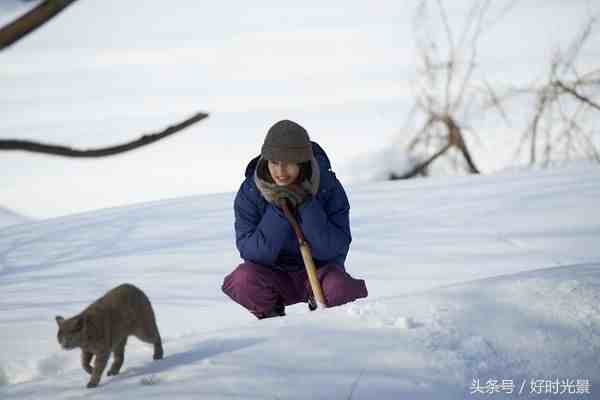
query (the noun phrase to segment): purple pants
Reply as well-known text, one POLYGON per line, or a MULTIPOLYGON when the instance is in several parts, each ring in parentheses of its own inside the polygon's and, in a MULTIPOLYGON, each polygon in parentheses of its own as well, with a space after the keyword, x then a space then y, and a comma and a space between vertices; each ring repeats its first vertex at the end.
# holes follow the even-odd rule
MULTIPOLYGON (((235 301, 253 313, 258 314, 271 310, 280 299, 285 306, 308 301, 309 286, 307 274, 304 269, 293 272, 284 272, 248 262, 243 262, 232 273, 225 277, 222 288, 223 292, 235 301)), ((368 294, 364 280, 355 279, 348 274, 343 267, 331 264, 322 267, 317 270, 317 276, 321 284, 326 303, 328 307, 336 306, 350 302, 360 298, 365 298, 368 294)))

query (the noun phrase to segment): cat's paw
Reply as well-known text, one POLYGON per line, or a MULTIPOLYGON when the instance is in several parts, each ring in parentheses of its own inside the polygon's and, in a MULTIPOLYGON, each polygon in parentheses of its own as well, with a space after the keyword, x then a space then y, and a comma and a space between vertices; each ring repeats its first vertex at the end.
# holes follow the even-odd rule
POLYGON ((88 390, 90 388, 96 388, 98 385, 98 383, 95 383, 90 381, 87 385, 88 390))

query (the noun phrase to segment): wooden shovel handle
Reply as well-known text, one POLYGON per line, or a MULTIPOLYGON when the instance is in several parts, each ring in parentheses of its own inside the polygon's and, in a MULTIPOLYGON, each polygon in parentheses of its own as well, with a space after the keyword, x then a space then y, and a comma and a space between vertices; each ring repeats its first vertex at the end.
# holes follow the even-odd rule
POLYGON ((300 250, 309 281, 310 286, 318 308, 326 308, 326 304, 320 283, 317 276, 316 269, 308 243, 306 242, 303 234, 294 216, 291 212, 288 203, 286 199, 282 199, 280 205, 284 213, 296 235, 299 245, 300 250))

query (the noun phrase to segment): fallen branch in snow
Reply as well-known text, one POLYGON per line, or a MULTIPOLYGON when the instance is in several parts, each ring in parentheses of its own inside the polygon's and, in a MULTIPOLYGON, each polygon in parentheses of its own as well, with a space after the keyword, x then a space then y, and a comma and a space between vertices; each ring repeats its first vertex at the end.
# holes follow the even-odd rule
POLYGON ((68 6, 77 0, 46 0, 41 3, 20 17, 0 29, 0 50, 1 50, 11 45, 38 28, 58 14, 68 6))
POLYGON ((207 118, 209 114, 201 112, 188 119, 157 133, 144 135, 138 139, 119 145, 95 149, 83 150, 57 145, 53 145, 45 144, 33 141, 22 140, 0 139, 0 151, 5 150, 17 150, 54 155, 67 157, 82 158, 93 158, 109 156, 133 150, 150 144, 172 135, 203 119, 207 118))

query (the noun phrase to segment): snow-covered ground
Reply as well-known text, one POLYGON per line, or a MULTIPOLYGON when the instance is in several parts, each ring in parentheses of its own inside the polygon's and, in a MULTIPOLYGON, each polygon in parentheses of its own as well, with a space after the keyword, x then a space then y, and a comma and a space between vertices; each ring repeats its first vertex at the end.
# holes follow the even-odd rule
POLYGON ((221 279, 240 262, 233 241, 232 193, 183 198, 98 211, 0 228, 0 398, 5 399, 236 399, 550 399, 591 399, 600 397, 600 175, 598 166, 582 165, 548 171, 514 172, 489 176, 380 183, 348 187, 354 239, 346 266, 353 275, 367 280, 370 297, 348 305, 309 313, 305 305, 290 306, 287 317, 258 321, 220 292, 221 279), (97 389, 86 389, 87 375, 79 366, 79 353, 59 350, 54 315, 72 316, 109 289, 123 282, 131 282, 144 289, 153 302, 164 341, 166 359, 154 363, 150 346, 130 339, 121 376, 104 378, 97 389))
POLYGON ((15 212, 6 208, 0 207, 0 228, 11 225, 28 222, 30 219, 15 212))

